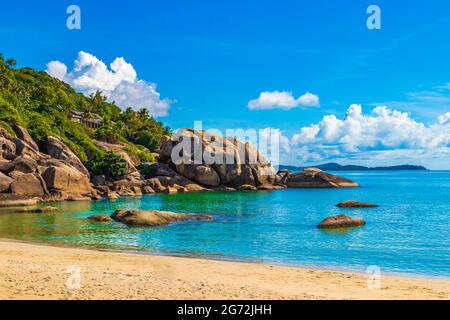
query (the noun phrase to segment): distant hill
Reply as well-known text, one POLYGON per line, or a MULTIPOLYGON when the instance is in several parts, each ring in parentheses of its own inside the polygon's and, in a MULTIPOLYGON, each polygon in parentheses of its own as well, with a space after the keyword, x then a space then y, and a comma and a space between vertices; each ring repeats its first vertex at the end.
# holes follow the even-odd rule
MULTIPOLYGON (((318 168, 324 171, 424 171, 429 170, 423 166, 409 165, 388 166, 384 167, 369 167, 354 165, 342 165, 335 163, 327 163, 322 165, 312 166, 307 166, 310 167, 318 168)), ((305 167, 300 167, 285 165, 280 165, 278 170, 302 171, 305 167)))

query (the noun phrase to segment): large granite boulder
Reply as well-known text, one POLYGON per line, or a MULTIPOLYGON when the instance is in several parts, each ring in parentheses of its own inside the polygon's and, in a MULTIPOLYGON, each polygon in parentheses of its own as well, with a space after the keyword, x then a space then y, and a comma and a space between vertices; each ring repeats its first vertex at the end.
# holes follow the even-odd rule
POLYGON ((14 125, 13 129, 16 134, 17 138, 27 143, 30 147, 36 151, 39 151, 39 148, 37 144, 31 136, 26 129, 18 125, 14 125))
POLYGON ((173 177, 178 174, 167 164, 163 163, 143 163, 137 167, 143 177, 146 179, 149 179, 158 176, 162 176, 173 177))
POLYGON ((10 171, 17 171, 25 173, 35 173, 38 169, 38 164, 36 160, 27 155, 25 155, 17 158, 13 161, 11 163, 11 167, 10 171))
POLYGON ((153 210, 149 211, 137 210, 118 210, 110 217, 116 221, 124 223, 131 226, 148 226, 152 227, 159 226, 164 226, 174 222, 194 220, 211 220, 213 217, 206 215, 196 215, 168 212, 153 210))
POLYGON ((355 218, 345 215, 339 215, 335 216, 329 217, 323 220, 318 226, 318 228, 323 229, 335 229, 340 228, 357 227, 365 225, 367 223, 361 218, 355 218))
POLYGON ((167 187, 171 187, 180 190, 180 188, 185 188, 189 192, 193 192, 206 191, 206 188, 191 180, 175 171, 172 167, 167 164, 163 163, 146 163, 139 166, 140 173, 147 179, 143 184, 150 187, 155 191, 160 192, 165 192, 167 187))
POLYGON ((48 188, 53 191, 56 191, 68 196, 78 196, 91 195, 92 193, 91 186, 89 180, 86 175, 83 174, 74 168, 65 164, 61 163, 57 166, 50 166, 46 168, 42 175, 43 178, 48 188))
POLYGON ((213 187, 220 186, 221 182, 220 178, 217 172, 211 167, 207 165, 197 164, 183 164, 183 163, 176 166, 178 173, 184 176, 189 179, 193 180, 203 185, 213 187))
POLYGON ((38 159, 44 157, 44 156, 41 152, 37 151, 34 147, 27 142, 18 138, 14 137, 10 140, 15 144, 16 148, 16 156, 25 156, 25 155, 37 160, 38 159))
POLYGON ((0 193, 4 192, 8 192, 13 181, 13 179, 6 175, 1 172, 0 173, 0 193))
POLYGON ((308 168, 301 172, 296 174, 289 172, 282 172, 281 179, 282 183, 285 183, 288 188, 347 188, 360 187, 357 183, 351 180, 327 173, 319 169, 313 168, 308 168))
POLYGON ((163 136, 161 139, 160 145, 159 156, 159 162, 168 164, 171 163, 171 156, 173 148, 176 143, 177 142, 172 141, 170 136, 163 136))
POLYGON ((12 160, 15 156, 16 152, 16 144, 11 140, 6 138, 0 134, 0 160, 4 159, 8 160, 12 160))
POLYGON ((160 161, 170 164, 181 175, 206 187, 214 187, 223 186, 235 188, 239 188, 243 185, 250 185, 256 188, 260 188, 269 189, 276 186, 276 177, 274 169, 261 153, 248 143, 243 143, 237 139, 218 136, 204 131, 200 132, 189 129, 182 129, 172 138, 165 137, 161 140, 160 153, 160 161), (179 156, 183 157, 180 159, 174 159, 179 156))
POLYGON ((36 143, 25 129, 19 126, 14 126, 17 137, 13 137, 4 129, 0 128, 0 194, 2 199, 0 206, 21 205, 27 205, 34 204, 38 201, 54 201, 94 197, 96 193, 91 187, 88 177, 88 172, 81 162, 68 147, 55 138, 49 137, 45 145, 46 149, 52 156, 40 152, 36 143))
POLYGON ((52 157, 52 158, 61 160, 65 161, 76 169, 83 174, 89 177, 89 172, 78 157, 71 151, 69 147, 68 147, 58 139, 54 137, 48 136, 45 142, 46 153, 52 157))
POLYGON ((40 197, 44 196, 45 192, 45 185, 43 185, 42 180, 37 175, 30 173, 21 173, 13 172, 12 177, 13 175, 13 180, 11 184, 11 192, 16 195, 31 196, 40 197))
POLYGON ((7 174, 12 171, 14 166, 12 161, 6 160, 4 160, 0 159, 0 172, 7 174))

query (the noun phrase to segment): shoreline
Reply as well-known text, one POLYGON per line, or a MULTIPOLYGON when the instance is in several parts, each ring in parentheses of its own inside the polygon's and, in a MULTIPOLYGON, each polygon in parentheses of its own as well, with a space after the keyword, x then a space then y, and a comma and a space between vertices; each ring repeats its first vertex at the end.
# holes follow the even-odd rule
MULTIPOLYGON (((195 255, 169 253, 132 250, 125 250, 106 248, 101 248, 93 246, 81 246, 66 244, 56 244, 34 241, 30 241, 7 238, 0 238, 0 242, 13 243, 17 243, 27 245, 34 245, 42 247, 58 248, 63 249, 88 250, 87 251, 111 253, 126 254, 148 257, 161 257, 185 259, 203 260, 215 262, 236 263, 251 264, 263 266, 281 267, 305 270, 311 270, 341 273, 348 273, 363 276, 367 276, 367 274, 361 270, 342 267, 321 266, 313 265, 301 265, 293 263, 274 262, 252 259, 235 259, 224 256, 221 259, 216 256, 202 255, 201 254, 195 255)), ((404 272, 387 272, 383 271, 382 274, 385 276, 400 278, 405 278, 438 281, 450 281, 450 276, 434 275, 416 274, 404 272)))
POLYGON ((0 239, 0 299, 190 299, 232 299, 422 299, 450 299, 450 280, 386 274, 381 275, 381 289, 369 289, 367 285, 368 275, 354 272, 272 265, 261 262, 225 261, 191 257, 181 257, 106 250, 107 251, 49 245, 25 243, 17 240, 0 239), (68 290, 66 284, 68 275, 66 269, 71 266, 79 266, 81 270, 81 290, 68 290))

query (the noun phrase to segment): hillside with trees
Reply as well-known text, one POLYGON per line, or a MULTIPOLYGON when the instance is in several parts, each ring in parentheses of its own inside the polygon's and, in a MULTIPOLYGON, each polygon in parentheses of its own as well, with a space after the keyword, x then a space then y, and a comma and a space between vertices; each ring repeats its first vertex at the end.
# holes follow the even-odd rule
POLYGON ((129 155, 143 162, 151 162, 156 161, 152 152, 157 150, 162 136, 170 133, 170 129, 154 119, 145 108, 137 112, 130 108, 123 111, 116 105, 108 102, 101 92, 97 91, 89 97, 77 92, 67 84, 42 72, 29 68, 15 69, 17 62, 13 59, 5 59, 0 53, 0 125, 13 135, 13 125, 19 125, 27 129, 36 142, 41 145, 49 135, 57 137, 71 149, 80 159, 87 168, 95 174, 104 174, 110 176, 118 176, 125 173, 125 166, 121 157, 113 152, 101 149, 96 142, 101 141, 113 144, 121 144, 129 155), (69 114, 75 110, 87 118, 95 114, 101 118, 101 123, 98 128, 94 129, 88 127, 81 122, 76 122, 71 119, 69 114))

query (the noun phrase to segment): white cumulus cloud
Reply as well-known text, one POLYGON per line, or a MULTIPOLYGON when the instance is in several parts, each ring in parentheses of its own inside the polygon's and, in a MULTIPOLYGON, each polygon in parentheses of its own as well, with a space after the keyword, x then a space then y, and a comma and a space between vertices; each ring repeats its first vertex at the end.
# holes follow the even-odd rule
POLYGON ((52 76, 62 81, 67 73, 67 67, 65 64, 58 61, 52 61, 47 64, 47 68, 46 72, 52 76))
POLYGON ((285 91, 275 91, 269 92, 265 91, 267 92, 262 92, 258 98, 250 101, 249 100, 248 107, 251 110, 261 110, 280 109, 289 110, 298 107, 302 106, 307 107, 316 107, 320 104, 318 96, 308 92, 301 96, 297 98, 294 97, 292 93, 285 91))
POLYGON ((364 114, 361 105, 354 104, 349 107, 345 117, 340 119, 334 115, 324 116, 320 122, 301 128, 291 139, 292 151, 300 161, 318 161, 341 157, 347 159, 356 156, 360 158, 368 158, 370 154, 379 156, 388 155, 399 157, 412 158, 416 155, 422 157, 426 155, 431 158, 449 154, 450 148, 450 113, 446 113, 438 118, 435 123, 428 125, 415 120, 407 113, 391 109, 385 106, 375 107, 370 114, 364 114))
POLYGON ((108 67, 105 63, 93 55, 82 51, 80 51, 77 58, 74 63, 73 69, 69 71, 66 65, 59 61, 52 61, 48 63, 46 72, 50 75, 63 81, 69 84, 78 91, 88 95, 98 90, 102 91, 109 101, 114 102, 123 109, 130 107, 136 110, 143 108, 148 109, 151 115, 156 117, 161 116, 167 116, 171 101, 167 99, 162 99, 155 84, 138 79, 136 69, 122 57, 116 58, 108 67))
POLYGON ((438 123, 442 125, 449 123, 450 123, 450 112, 446 112, 446 113, 438 117, 438 123))

